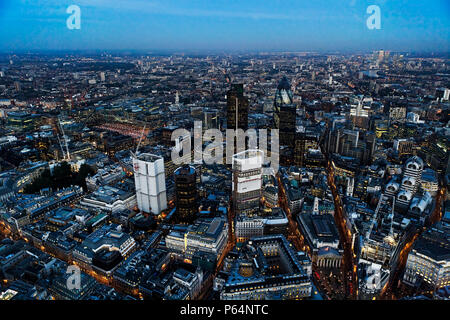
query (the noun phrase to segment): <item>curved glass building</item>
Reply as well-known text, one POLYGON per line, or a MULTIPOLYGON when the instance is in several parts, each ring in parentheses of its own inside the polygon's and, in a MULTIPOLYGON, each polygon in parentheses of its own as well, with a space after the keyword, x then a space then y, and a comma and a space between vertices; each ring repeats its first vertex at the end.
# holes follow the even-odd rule
POLYGON ((276 129, 279 129, 280 142, 280 146, 288 146, 292 148, 294 147, 295 134, 296 118, 296 106, 293 102, 293 96, 288 79, 284 76, 280 82, 277 88, 274 101, 274 124, 276 129))

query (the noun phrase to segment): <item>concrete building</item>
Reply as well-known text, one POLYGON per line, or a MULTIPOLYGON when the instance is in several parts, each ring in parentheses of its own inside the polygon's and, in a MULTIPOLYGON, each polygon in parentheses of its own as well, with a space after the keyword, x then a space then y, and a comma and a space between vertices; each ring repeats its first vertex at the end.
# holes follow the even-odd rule
POLYGON ((152 213, 156 215, 160 214, 163 210, 167 209, 167 201, 165 180, 164 161, 162 157, 145 153, 137 156, 138 157, 133 157, 133 164, 136 190, 137 204, 140 210, 147 213, 152 213))
POLYGON ((296 254, 283 235, 275 235, 254 238, 247 242, 246 246, 241 250, 238 257, 231 262, 229 274, 221 290, 220 295, 220 300, 249 300, 272 299, 301 299, 310 297, 312 289, 311 282, 304 259, 305 257, 296 254))
POLYGON ((105 185, 98 188, 97 190, 83 198, 80 203, 83 207, 99 209, 109 213, 113 213, 132 208, 136 205, 136 195, 131 191, 124 190, 117 188, 105 185))
POLYGON ((446 286, 450 285, 450 231, 448 226, 439 223, 423 234, 420 238, 416 240, 410 253, 409 253, 405 271, 403 278, 403 282, 409 285, 428 290, 433 291, 446 286))
POLYGON ((309 213, 304 213, 297 216, 297 221, 302 232, 305 236, 305 239, 311 253, 313 263, 316 263, 318 267, 333 268, 339 268, 342 261, 343 250, 340 245, 339 240, 339 236, 337 228, 334 222, 334 217, 330 214, 321 214, 321 215, 309 213))
POLYGON ((195 253, 200 251, 208 254, 212 254, 216 257, 220 255, 224 249, 228 239, 228 225, 225 219, 217 217, 213 219, 205 219, 197 220, 195 224, 189 226, 185 232, 175 231, 171 231, 165 238, 166 245, 173 253, 177 254, 181 257, 191 260, 195 253))
POLYGON ((233 200, 233 204, 236 215, 252 215, 257 213, 259 208, 259 202, 261 194, 262 180, 262 165, 264 158, 264 153, 260 150, 252 150, 250 149, 234 155, 232 164, 233 172, 232 184, 233 200))

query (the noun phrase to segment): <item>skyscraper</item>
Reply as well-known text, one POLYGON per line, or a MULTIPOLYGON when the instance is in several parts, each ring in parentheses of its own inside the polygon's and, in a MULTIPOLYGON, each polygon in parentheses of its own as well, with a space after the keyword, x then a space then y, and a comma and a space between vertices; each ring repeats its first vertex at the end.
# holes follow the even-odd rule
POLYGON ((286 165, 292 164, 295 144, 296 120, 296 106, 293 102, 293 97, 289 82, 287 78, 283 77, 279 84, 275 95, 274 106, 274 128, 279 130, 280 148, 280 160, 281 164, 286 165))
POLYGON ((177 217, 179 221, 186 222, 192 222, 195 218, 196 214, 198 211, 197 197, 196 176, 196 171, 194 167, 189 165, 184 165, 178 168, 174 173, 175 188, 176 198, 176 203, 177 217))
POLYGON ((318 149, 319 138, 317 134, 314 133, 296 132, 295 136, 294 157, 294 163, 296 166, 303 167, 305 166, 305 157, 307 152, 311 149, 318 149))
POLYGON ((413 156, 407 160, 405 166, 404 171, 404 175, 402 181, 402 188, 408 190, 414 194, 417 190, 420 185, 422 173, 424 167, 424 163, 422 159, 417 156, 413 156))
POLYGON ((133 164, 137 201, 139 210, 157 215, 167 208, 166 188, 165 181, 164 161, 162 157, 146 153, 133 157, 133 164))
POLYGON ((295 136, 296 128, 296 105, 292 104, 284 105, 280 106, 279 119, 279 127, 276 127, 279 129, 280 141, 280 145, 285 146, 292 148, 294 147, 295 136))
POLYGON ((244 91, 243 84, 232 84, 231 89, 227 93, 227 129, 231 129, 236 130, 237 128, 242 129, 245 131, 248 129, 248 112, 249 104, 248 100, 244 95, 244 91))
POLYGON ((275 127, 279 129, 280 128, 281 116, 280 118, 281 107, 287 105, 293 104, 293 97, 292 92, 290 89, 290 85, 288 79, 284 76, 280 82, 279 82, 275 96, 274 105, 274 121, 275 127))
POLYGON ((261 194, 262 178, 262 166, 264 158, 264 153, 260 150, 254 150, 250 149, 233 155, 232 169, 233 171, 233 181, 232 186, 234 211, 236 215, 243 215, 250 216, 259 212, 259 202, 261 194))

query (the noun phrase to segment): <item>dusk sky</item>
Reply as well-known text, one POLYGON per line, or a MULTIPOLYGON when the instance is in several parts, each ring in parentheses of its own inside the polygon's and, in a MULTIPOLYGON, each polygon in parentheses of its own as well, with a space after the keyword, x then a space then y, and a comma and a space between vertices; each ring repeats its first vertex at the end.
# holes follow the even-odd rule
POLYGON ((320 51, 368 51, 380 49, 403 51, 449 52, 450 20, 450 1, 446 0, 284 0, 51 0, 0 0, 0 51, 7 52, 27 50, 89 50, 94 49, 107 50, 111 49, 130 50, 191 50, 320 51), (365 12, 369 5, 379 5, 381 12, 381 29, 368 30, 366 20, 371 15, 365 12), (66 21, 70 14, 66 13, 66 9, 73 4, 81 8, 81 29, 68 30, 66 21))

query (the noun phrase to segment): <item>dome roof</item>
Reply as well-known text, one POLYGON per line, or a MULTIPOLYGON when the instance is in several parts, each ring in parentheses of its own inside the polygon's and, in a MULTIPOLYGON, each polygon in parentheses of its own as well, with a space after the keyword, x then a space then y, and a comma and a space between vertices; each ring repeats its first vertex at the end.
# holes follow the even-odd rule
POLYGON ((410 206, 410 210, 420 213, 424 212, 429 203, 424 199, 416 198, 414 198, 410 206))
POLYGON ((416 156, 412 156, 414 157, 409 158, 406 163, 406 168, 416 170, 422 170, 424 166, 424 162, 423 161, 420 157, 416 156))
POLYGON ((410 186, 415 185, 416 181, 417 180, 412 177, 407 176, 402 179, 402 185, 405 185, 410 186))
POLYGON ((406 201, 410 201, 412 197, 412 193, 408 190, 401 190, 398 195, 397 198, 399 200, 406 201))
POLYGON ((287 76, 283 76, 283 77, 279 83, 277 89, 280 90, 290 90, 290 85, 289 80, 285 77, 287 76))
POLYGON ((393 181, 391 181, 387 184, 386 188, 387 190, 392 191, 397 191, 399 187, 399 184, 393 181))
POLYGON ((289 82, 286 77, 283 77, 278 86, 277 89, 275 96, 275 109, 279 109, 283 105, 293 104, 293 96, 292 91, 291 91, 289 82))

